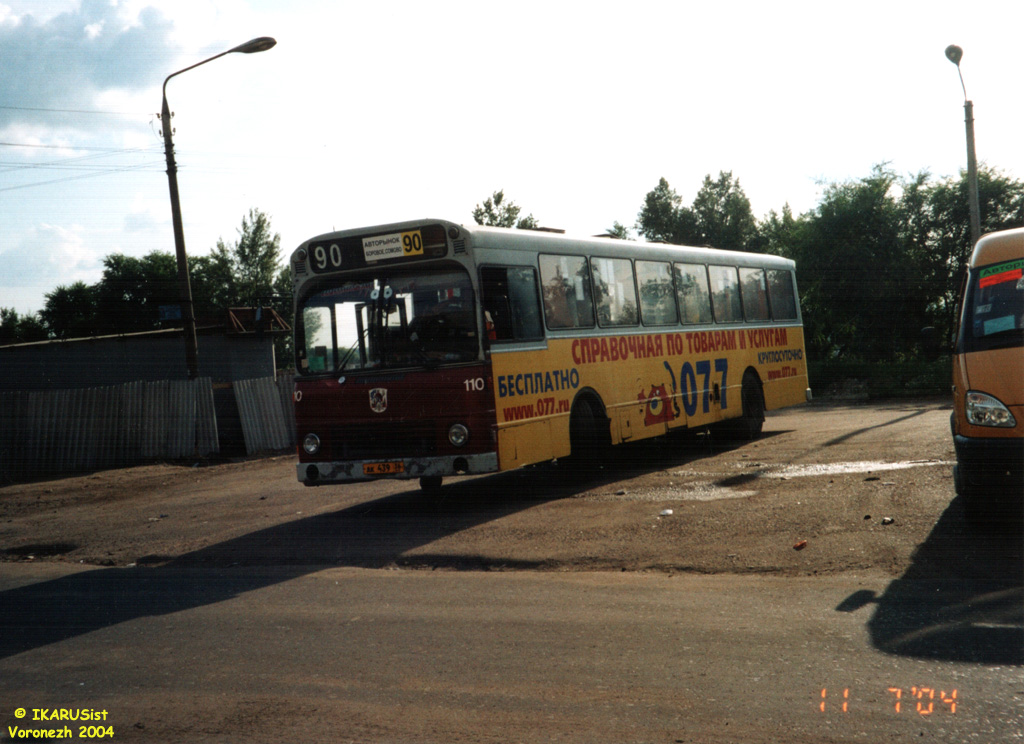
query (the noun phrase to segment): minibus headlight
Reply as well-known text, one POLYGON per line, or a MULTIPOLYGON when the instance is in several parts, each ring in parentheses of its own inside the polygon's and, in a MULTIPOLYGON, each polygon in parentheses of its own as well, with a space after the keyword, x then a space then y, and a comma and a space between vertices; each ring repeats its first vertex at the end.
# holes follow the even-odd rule
POLYGON ((1016 426, 1015 418, 1002 402, 990 395, 975 391, 969 391, 966 396, 966 416, 969 423, 978 426, 1012 428, 1016 426))
POLYGON ((457 447, 462 447, 468 441, 469 435, 468 428, 462 424, 455 424, 450 427, 448 434, 448 437, 451 444, 457 447))
POLYGON ((321 445, 320 439, 316 434, 310 433, 305 436, 303 440, 303 448, 306 453, 313 456, 319 452, 321 445))

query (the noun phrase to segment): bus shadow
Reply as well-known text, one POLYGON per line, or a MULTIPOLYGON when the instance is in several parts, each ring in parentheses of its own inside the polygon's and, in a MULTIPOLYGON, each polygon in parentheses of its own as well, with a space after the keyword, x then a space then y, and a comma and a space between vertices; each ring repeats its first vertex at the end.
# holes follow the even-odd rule
POLYGON ((564 463, 547 464, 499 474, 451 482, 433 497, 415 489, 357 503, 339 510, 290 521, 178 556, 149 555, 139 558, 135 567, 88 570, 55 579, 0 592, 0 659, 136 619, 173 613, 229 600, 238 595, 304 576, 328 566, 379 568, 406 566, 463 569, 544 568, 539 564, 505 558, 493 562, 471 555, 417 557, 408 553, 433 542, 531 508, 548 501, 572 497, 587 490, 631 476, 697 460, 738 443, 700 437, 672 438, 656 443, 643 442, 626 445, 597 469, 585 473, 564 463))
POLYGON ((868 626, 873 646, 887 653, 918 658, 998 665, 1005 664, 1024 665, 1024 544, 1019 518, 992 525, 974 526, 965 521, 962 500, 958 498, 951 502, 925 541, 914 554, 912 563, 903 576, 893 581, 879 598, 867 591, 857 592, 838 606, 836 611, 853 611, 869 603, 877 604, 868 626))
MULTIPOLYGON (((280 524, 178 556, 149 555, 139 558, 136 566, 88 570, 0 592, 0 659, 132 620, 182 611, 220 602, 332 566, 377 568, 417 564, 402 557, 412 550, 473 527, 498 520, 550 500, 569 497, 595 485, 595 479, 570 477, 565 467, 548 465, 454 482, 433 497, 415 489, 361 502, 341 509, 280 524)), ((453 556, 447 568, 486 569, 477 558, 453 556)), ((604 478, 620 477, 612 467, 604 478)))

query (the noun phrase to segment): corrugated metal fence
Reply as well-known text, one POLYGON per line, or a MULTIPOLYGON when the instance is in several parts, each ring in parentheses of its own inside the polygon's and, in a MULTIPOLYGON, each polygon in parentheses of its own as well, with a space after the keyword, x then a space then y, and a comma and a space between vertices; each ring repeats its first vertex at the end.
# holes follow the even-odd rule
MULTIPOLYGON (((115 386, 53 391, 0 392, 0 483, 43 475, 119 467, 149 460, 205 456, 220 450, 212 384, 209 377, 188 381, 133 382, 115 386)), ((275 382, 273 377, 234 383, 248 453, 288 448, 294 441, 294 422, 291 404, 292 376, 283 376, 275 382)))
POLYGON ((261 378, 234 382, 233 386, 240 415, 247 454, 251 455, 263 450, 280 450, 294 445, 296 440, 293 410, 293 375, 282 375, 277 378, 261 378))

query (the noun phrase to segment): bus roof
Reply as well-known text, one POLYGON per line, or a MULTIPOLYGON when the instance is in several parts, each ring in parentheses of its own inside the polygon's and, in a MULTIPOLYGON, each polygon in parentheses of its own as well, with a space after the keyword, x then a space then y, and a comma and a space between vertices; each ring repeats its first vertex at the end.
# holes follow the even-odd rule
POLYGON ((970 264, 971 268, 988 265, 997 262, 1024 258, 1024 227, 988 233, 982 236, 978 241, 972 253, 970 264))
POLYGON ((463 236, 471 236, 474 247, 482 249, 556 253, 584 253, 597 256, 626 256, 642 260, 685 261, 715 264, 726 258, 729 264, 792 269, 795 265, 794 261, 779 256, 708 247, 685 246, 667 243, 624 240, 601 236, 580 236, 542 229, 518 229, 462 224, 440 219, 421 219, 352 229, 323 234, 305 241, 301 247, 316 241, 363 235, 369 235, 408 230, 427 224, 442 224, 447 231, 454 227, 463 236))

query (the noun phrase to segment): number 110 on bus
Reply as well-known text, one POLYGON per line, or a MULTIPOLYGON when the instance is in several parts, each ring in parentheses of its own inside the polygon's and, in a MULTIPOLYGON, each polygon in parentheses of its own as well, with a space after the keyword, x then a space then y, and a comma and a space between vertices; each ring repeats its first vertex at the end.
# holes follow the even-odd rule
MULTIPOLYGON (((954 688, 949 692, 935 688, 913 686, 908 691, 897 687, 887 687, 888 703, 897 714, 907 712, 927 716, 941 712, 955 714, 957 710, 958 700, 958 691, 954 688)), ((821 713, 832 712, 850 713, 853 707, 849 688, 835 689, 821 688, 818 708, 821 713)))

